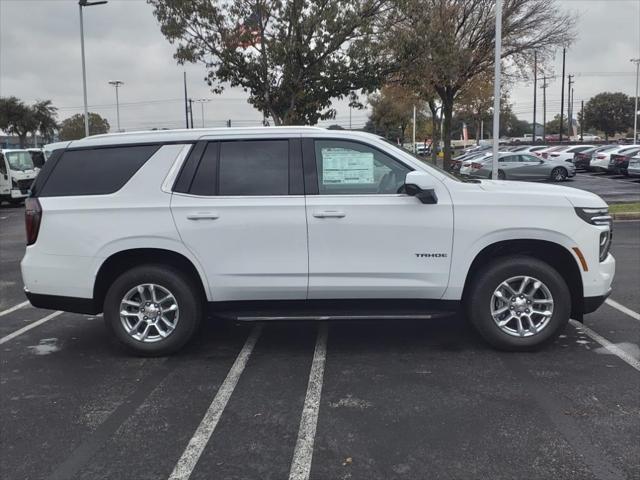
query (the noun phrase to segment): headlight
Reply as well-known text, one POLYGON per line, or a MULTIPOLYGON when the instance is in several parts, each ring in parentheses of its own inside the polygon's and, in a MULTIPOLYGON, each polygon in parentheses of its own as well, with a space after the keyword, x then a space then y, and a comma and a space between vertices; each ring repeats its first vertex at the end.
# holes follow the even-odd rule
POLYGON ((608 212, 608 208, 575 208, 577 215, 585 221, 593 225, 608 227, 608 228, 600 233, 599 242, 599 259, 601 262, 605 260, 609 252, 612 238, 612 218, 608 212))
POLYGON ((595 225, 602 226, 607 226, 611 227, 612 223, 612 217, 609 215, 608 208, 575 208, 576 214, 581 218, 588 223, 595 225))

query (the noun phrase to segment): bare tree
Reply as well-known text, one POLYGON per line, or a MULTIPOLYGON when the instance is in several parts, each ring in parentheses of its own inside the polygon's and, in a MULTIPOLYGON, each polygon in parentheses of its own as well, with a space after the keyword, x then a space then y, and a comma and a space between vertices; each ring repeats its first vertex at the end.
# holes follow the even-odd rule
MULTIPOLYGON (((396 64, 401 77, 410 78, 418 88, 421 83, 429 85, 441 100, 444 118, 443 131, 446 162, 451 158, 451 123, 455 99, 469 82, 481 75, 490 75, 494 65, 495 33, 495 0, 396 0, 397 9, 388 32, 387 48, 382 55, 397 58, 396 64), (401 72, 411 72, 407 76, 401 72)), ((521 70, 532 62, 534 50, 538 52, 538 59, 541 63, 550 57, 556 47, 569 44, 574 40, 575 17, 557 8, 555 0, 505 0, 503 8, 502 43, 502 57, 506 70, 512 72, 521 70)))

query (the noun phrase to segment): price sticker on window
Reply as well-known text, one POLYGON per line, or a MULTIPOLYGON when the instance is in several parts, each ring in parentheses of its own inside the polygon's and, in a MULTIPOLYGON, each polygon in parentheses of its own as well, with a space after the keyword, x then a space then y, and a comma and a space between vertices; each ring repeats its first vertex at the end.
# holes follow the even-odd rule
POLYGON ((324 148, 321 150, 322 156, 322 183, 326 185, 355 184, 369 184, 374 183, 374 156, 372 152, 359 152, 354 150, 339 148, 324 148))

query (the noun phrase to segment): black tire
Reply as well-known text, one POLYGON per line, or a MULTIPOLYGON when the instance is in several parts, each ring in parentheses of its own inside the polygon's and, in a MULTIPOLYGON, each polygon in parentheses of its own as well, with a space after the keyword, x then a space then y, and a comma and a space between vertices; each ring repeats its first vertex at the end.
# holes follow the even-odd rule
POLYGON ((104 300, 104 319, 108 330, 114 338, 130 352, 142 356, 162 356, 170 354, 178 350, 188 342, 196 331, 203 316, 204 299, 200 293, 201 290, 194 280, 180 270, 170 266, 150 264, 136 267, 120 275, 109 288, 104 300), (179 318, 174 329, 167 337, 152 343, 146 343, 135 339, 127 333, 120 320, 120 304, 126 293, 138 285, 152 283, 162 287, 173 295, 179 308, 179 318))
POLYGON ((498 179, 501 180, 506 180, 506 175, 504 171, 503 170, 499 170, 498 173, 498 179))
POLYGON ((564 329, 568 322, 571 310, 571 298, 569 289, 563 277, 550 265, 533 257, 513 255, 497 259, 482 269, 473 279, 465 299, 465 306, 468 318, 483 338, 494 347, 501 350, 514 351, 525 351, 539 348, 552 340, 564 329), (490 311, 493 293, 500 284, 508 279, 522 275, 535 278, 543 282, 550 292, 554 301, 553 312, 546 326, 539 332, 530 336, 521 337, 511 335, 505 332, 496 324, 490 311))
POLYGON ((568 173, 566 169, 562 167, 557 167, 552 170, 551 174, 551 178, 552 180, 557 182, 561 182, 566 180, 568 176, 568 173))

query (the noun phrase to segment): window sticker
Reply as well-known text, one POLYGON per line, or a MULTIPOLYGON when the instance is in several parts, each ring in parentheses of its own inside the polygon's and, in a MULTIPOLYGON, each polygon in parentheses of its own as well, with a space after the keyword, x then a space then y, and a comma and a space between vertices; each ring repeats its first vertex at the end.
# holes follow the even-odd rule
POLYGON ((373 152, 360 152, 353 150, 341 148, 322 148, 322 182, 324 185, 357 184, 370 184, 374 183, 374 156, 373 152))

